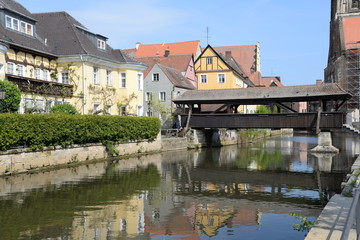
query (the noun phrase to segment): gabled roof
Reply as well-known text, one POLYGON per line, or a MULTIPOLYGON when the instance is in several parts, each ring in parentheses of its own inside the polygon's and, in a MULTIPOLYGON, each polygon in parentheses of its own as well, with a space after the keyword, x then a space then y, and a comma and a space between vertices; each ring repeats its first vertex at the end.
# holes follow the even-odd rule
MULTIPOLYGON (((201 41, 197 40, 195 41, 182 42, 172 43, 154 44, 144 45, 140 44, 137 50, 135 49, 136 50, 135 57, 156 56, 162 56, 165 54, 165 50, 169 50, 171 55, 178 54, 191 54, 195 56, 197 55, 199 49, 200 51, 200 42, 201 41)), ((133 49, 126 49, 125 51, 129 52, 130 53, 134 51, 133 49)))
POLYGON ((163 71, 163 72, 172 83, 173 85, 177 87, 191 90, 196 89, 194 85, 192 84, 190 80, 183 76, 181 72, 179 70, 169 67, 159 64, 156 65, 163 71))
POLYGON ((342 20, 343 37, 344 41, 343 45, 345 49, 346 50, 356 48, 360 48, 360 16, 350 16, 348 17, 343 17, 342 20))
POLYGON ((258 104, 267 104, 274 101, 287 102, 315 101, 320 99, 327 100, 348 99, 352 96, 344 90, 337 84, 322 84, 318 85, 285 86, 280 88, 276 87, 263 87, 245 88, 233 89, 211 90, 196 90, 188 91, 172 101, 177 104, 186 103, 194 103, 205 104, 209 103, 213 104, 236 103, 257 105, 258 104))
POLYGON ((254 86, 254 83, 250 80, 249 79, 245 72, 243 71, 241 67, 233 57, 227 58, 225 55, 227 54, 224 54, 217 52, 214 48, 209 45, 207 47, 203 49, 202 53, 200 55, 196 60, 196 63, 200 58, 201 60, 202 55, 209 49, 214 52, 216 56, 220 58, 228 67, 228 68, 237 73, 237 75, 242 76, 244 80, 245 83, 250 86, 254 86))
POLYGON ((225 55, 226 51, 231 51, 231 56, 235 59, 237 63, 241 65, 246 74, 249 75, 253 72, 255 71, 256 65, 256 50, 257 46, 255 45, 247 45, 245 46, 231 46, 213 47, 216 51, 225 55))
POLYGON ((279 76, 276 76, 272 77, 262 77, 262 82, 261 80, 262 86, 267 87, 283 87, 284 85, 282 84, 279 76))
POLYGON ((138 57, 136 58, 137 60, 146 64, 149 66, 147 70, 144 71, 144 77, 146 77, 154 65, 158 63, 162 65, 176 69, 180 71, 181 72, 185 72, 187 69, 192 59, 192 55, 190 54, 176 55, 171 55, 171 54, 167 57, 162 56, 142 57, 138 57))
POLYGON ((113 49, 110 45, 106 44, 106 49, 98 49, 96 39, 106 40, 107 38, 101 35, 92 33, 83 25, 66 12, 51 12, 49 13, 43 13, 33 14, 34 18, 38 20, 38 24, 37 28, 40 35, 45 39, 47 39, 47 43, 53 53, 59 56, 66 56, 86 54, 92 56, 102 59, 118 63, 133 63, 143 65, 145 65, 133 59, 125 54, 120 50, 113 49))
POLYGON ((245 45, 243 46, 227 46, 213 47, 216 51, 225 55, 225 53, 230 51, 232 56, 235 60, 242 68, 242 69, 252 82, 256 85, 261 85, 261 74, 259 71, 255 71, 256 69, 256 56, 257 46, 255 45, 245 45))

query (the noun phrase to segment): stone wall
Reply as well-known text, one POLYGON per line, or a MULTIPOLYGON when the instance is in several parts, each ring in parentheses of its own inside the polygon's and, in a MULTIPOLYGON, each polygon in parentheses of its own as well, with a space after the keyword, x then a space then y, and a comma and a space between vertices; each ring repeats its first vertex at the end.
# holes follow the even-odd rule
MULTIPOLYGON (((29 149, 20 149, 5 151, 0 153, 0 175, 8 174, 16 172, 26 172, 33 169, 37 169, 52 166, 74 163, 98 159, 102 159, 110 157, 111 155, 103 144, 87 144, 83 145, 75 145, 64 148, 60 147, 48 147, 41 151, 32 151, 29 149)), ((144 141, 115 144, 113 148, 117 149, 120 156, 142 153, 159 151, 162 149, 161 138, 156 139, 158 140, 150 141, 144 141)))

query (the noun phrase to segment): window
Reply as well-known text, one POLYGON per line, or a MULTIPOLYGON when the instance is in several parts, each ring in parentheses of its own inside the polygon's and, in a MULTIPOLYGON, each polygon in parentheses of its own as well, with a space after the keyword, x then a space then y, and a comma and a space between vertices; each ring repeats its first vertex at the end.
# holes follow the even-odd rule
POLYGON ((18 76, 25 76, 25 72, 24 65, 18 64, 18 70, 17 68, 18 72, 18 76))
POLYGON ((153 115, 152 111, 150 110, 148 110, 146 114, 147 114, 148 117, 152 117, 153 115))
POLYGON ((69 72, 67 71, 62 71, 61 74, 61 82, 65 84, 69 84, 69 72))
POLYGON ((100 103, 94 103, 94 112, 92 113, 96 114, 100 113, 101 110, 100 103))
POLYGON ((17 31, 19 31, 19 20, 13 18, 12 21, 13 19, 13 24, 12 28, 17 31))
POLYGON ((143 74, 142 73, 138 73, 137 76, 138 87, 138 91, 142 91, 143 89, 143 74))
POLYGON ((107 70, 106 73, 106 82, 107 86, 112 86, 111 72, 113 72, 111 70, 107 70))
POLYGON ((359 8, 359 0, 352 0, 352 8, 359 8))
POLYGON ((209 65, 213 63, 212 58, 213 57, 206 57, 206 64, 208 64, 209 65))
POLYGON ((126 105, 122 105, 120 108, 120 115, 126 115, 126 105))
POLYGON ((153 73, 153 77, 152 81, 159 81, 159 73, 153 73))
POLYGON ((14 63, 8 62, 7 65, 7 73, 13 75, 15 75, 14 68, 14 63))
POLYGON ((151 101, 152 99, 152 97, 153 93, 151 92, 146 92, 145 97, 145 101, 151 101))
POLYGON ((100 50, 101 49, 105 50, 106 48, 106 46, 105 41, 98 39, 97 42, 97 46, 100 50))
POLYGON ((225 83, 225 74, 218 74, 218 83, 225 83))
POLYGON ((12 28, 12 18, 8 16, 6 16, 6 27, 8 28, 12 28))
POLYGON ((166 100, 166 92, 161 92, 160 91, 159 96, 160 101, 165 102, 166 100))
POLYGON ((122 88, 126 88, 126 74, 127 73, 123 72, 121 73, 120 74, 120 87, 122 88))
POLYGON ((41 78, 42 80, 41 76, 41 72, 42 72, 40 68, 36 68, 35 71, 35 78, 40 80, 41 78))
POLYGON ((112 110, 111 112, 111 110, 112 106, 113 105, 110 104, 106 105, 105 113, 108 115, 111 115, 112 110))
POLYGON ((98 85, 99 83, 100 85, 99 76, 99 68, 94 67, 93 70, 93 74, 94 84, 98 85))
POLYGON ((6 15, 5 18, 5 25, 6 27, 29 35, 33 35, 33 25, 17 19, 6 15))
POLYGON ((44 71, 43 69, 43 80, 48 81, 49 81, 49 70, 45 69, 44 71))
POLYGON ((207 75, 200 75, 201 80, 201 84, 206 84, 207 82, 207 75))
POLYGON ((143 109, 142 105, 138 105, 137 108, 137 116, 143 116, 143 109))

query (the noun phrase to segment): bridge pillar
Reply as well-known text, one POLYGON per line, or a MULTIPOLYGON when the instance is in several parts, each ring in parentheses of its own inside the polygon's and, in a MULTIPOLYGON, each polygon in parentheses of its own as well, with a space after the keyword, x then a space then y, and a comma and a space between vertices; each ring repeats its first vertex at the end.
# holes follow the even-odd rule
POLYGON ((316 148, 311 149, 311 152, 334 153, 338 153, 339 151, 339 149, 338 149, 332 145, 331 132, 322 132, 318 133, 318 146, 314 147, 316 148))

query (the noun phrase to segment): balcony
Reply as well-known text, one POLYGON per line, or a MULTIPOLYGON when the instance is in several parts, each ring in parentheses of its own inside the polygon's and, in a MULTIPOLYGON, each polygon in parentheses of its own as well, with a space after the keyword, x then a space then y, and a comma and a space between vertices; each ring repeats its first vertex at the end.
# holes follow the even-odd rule
POLYGON ((51 81, 47 81, 30 78, 7 74, 6 76, 9 81, 12 82, 17 85, 22 92, 29 92, 33 93, 51 95, 67 97, 71 97, 73 94, 73 85, 69 84, 65 84, 51 81))

